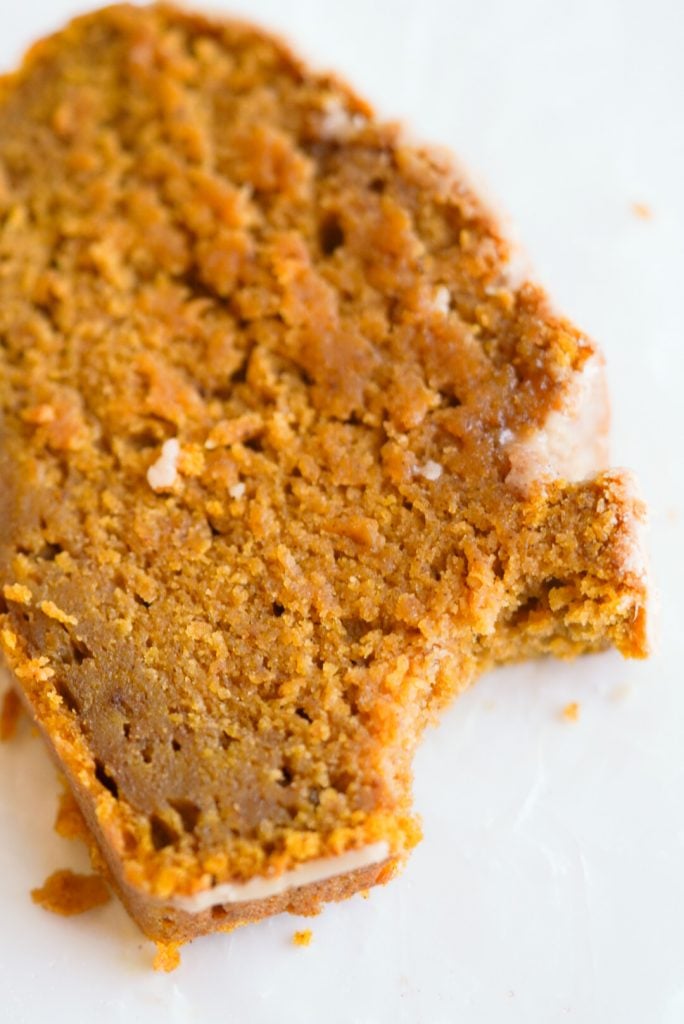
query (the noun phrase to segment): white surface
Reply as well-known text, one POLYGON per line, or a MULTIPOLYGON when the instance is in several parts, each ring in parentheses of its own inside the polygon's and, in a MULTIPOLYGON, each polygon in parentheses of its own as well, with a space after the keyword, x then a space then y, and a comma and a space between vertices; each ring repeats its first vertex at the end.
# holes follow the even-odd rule
MULTIPOLYGON (((684 678, 682 575, 684 351, 681 304, 684 264, 683 9, 679 1, 460 0, 348 0, 338 4, 300 0, 236 0, 231 7, 283 29, 318 63, 340 69, 389 115, 406 115, 420 137, 451 144, 510 212, 534 264, 561 307, 601 341, 606 351, 614 405, 616 461, 636 468, 652 508, 652 554, 662 597, 661 651, 649 664, 625 663, 612 654, 570 665, 538 664, 493 674, 463 698, 425 740, 416 765, 416 799, 427 835, 402 878, 363 901, 358 897, 307 923, 288 916, 196 943, 184 951, 182 967, 169 977, 150 972, 151 952, 116 903, 78 919, 56 919, 30 904, 27 892, 56 867, 85 864, 85 855, 52 833, 55 785, 39 743, 27 733, 0 751, 0 1013, 3 1022, 189 1022, 391 1024, 556 1024, 680 1024, 684 1019, 684 678), (315 931, 310 949, 295 949, 290 936, 304 926, 315 931), (578 723, 565 722, 559 712, 570 699, 582 704, 578 723), (639 220, 631 203, 649 203, 654 218, 639 220)), ((0 63, 8 67, 31 37, 60 22, 73 3, 4 0, 0 63)))

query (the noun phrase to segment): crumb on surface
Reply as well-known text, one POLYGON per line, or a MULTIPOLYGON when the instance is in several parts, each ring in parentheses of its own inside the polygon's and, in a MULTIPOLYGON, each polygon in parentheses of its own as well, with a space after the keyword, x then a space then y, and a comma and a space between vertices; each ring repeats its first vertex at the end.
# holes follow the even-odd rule
POLYGON ((306 947, 310 945, 313 937, 313 933, 311 929, 306 929, 304 930, 300 930, 295 932, 292 940, 294 945, 300 947, 306 947))
POLYGON ((181 944, 172 942, 170 943, 156 942, 157 951, 153 963, 154 970, 168 973, 174 971, 180 965, 181 959, 179 950, 181 944))
POLYGON ((562 716, 567 722, 576 722, 579 718, 580 706, 578 702, 570 702, 563 707, 562 716))
POLYGON ((105 880, 109 878, 108 867, 94 838, 87 826, 77 802, 64 777, 61 780, 63 790, 58 799, 58 805, 54 823, 54 831, 63 838, 73 840, 81 840, 86 846, 93 871, 105 880))
POLYGON ((67 868, 52 873, 42 886, 31 891, 31 897, 34 902, 50 912, 64 916, 72 916, 80 914, 108 902, 110 898, 109 890, 103 879, 98 875, 87 875, 76 873, 67 868))
POLYGON ((74 797, 70 790, 65 787, 59 798, 57 813, 55 818, 54 829, 61 837, 68 839, 87 839, 87 827, 74 797))
POLYGON ((653 218, 653 212, 650 206, 644 202, 636 201, 632 203, 632 211, 636 217, 642 220, 649 220, 653 218))
POLYGON ((12 739, 16 733, 17 727, 22 711, 22 707, 20 699, 17 693, 14 689, 10 689, 5 692, 2 701, 2 706, 0 710, 0 741, 4 742, 12 739))

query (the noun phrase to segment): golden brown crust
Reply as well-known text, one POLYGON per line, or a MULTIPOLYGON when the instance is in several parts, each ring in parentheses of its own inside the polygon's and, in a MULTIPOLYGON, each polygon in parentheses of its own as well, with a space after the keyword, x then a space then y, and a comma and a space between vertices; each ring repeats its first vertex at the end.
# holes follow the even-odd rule
POLYGON ((596 348, 579 330, 553 314, 541 288, 511 280, 508 244, 490 214, 441 153, 409 146, 396 126, 377 124, 368 106, 331 76, 313 74, 272 37, 235 22, 218 23, 165 6, 144 9, 122 6, 88 16, 33 48, 20 72, 0 81, 0 257, 0 411, 1 649, 53 750, 124 901, 146 932, 167 943, 289 907, 309 908, 381 881, 382 869, 369 868, 266 901, 231 906, 225 916, 164 914, 159 907, 219 884, 279 875, 305 862, 386 841, 394 866, 419 838, 410 807, 411 756, 422 730, 439 708, 492 663, 548 652, 567 656, 613 644, 629 655, 643 654, 646 584, 634 553, 640 508, 618 473, 581 483, 552 480, 517 493, 505 439, 541 430, 565 406, 596 348))

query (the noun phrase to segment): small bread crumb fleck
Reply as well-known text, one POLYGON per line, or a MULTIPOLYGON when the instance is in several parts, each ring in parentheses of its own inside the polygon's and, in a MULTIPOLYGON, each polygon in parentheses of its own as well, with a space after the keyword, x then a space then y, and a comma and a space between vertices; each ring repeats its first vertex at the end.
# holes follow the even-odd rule
POLYGON ((632 211, 636 217, 642 220, 650 220, 653 216, 653 212, 650 206, 643 202, 632 202, 632 211))
POLYGON ((156 942, 157 952, 154 958, 153 965, 155 971, 172 972, 180 965, 181 959, 179 949, 181 943, 170 943, 156 942))
POLYGON ((30 605, 32 601, 32 594, 29 588, 22 584, 17 583, 13 584, 5 584, 3 587, 3 593, 5 598, 10 601, 24 605, 30 605))
POLYGON ((88 831, 79 807, 71 791, 66 787, 60 795, 57 812, 54 824, 54 830, 62 837, 68 839, 80 839, 87 841, 88 831))
POLYGON ((0 640, 6 649, 12 651, 16 649, 17 643, 17 636, 12 630, 5 628, 0 631, 0 640))
POLYGON ((562 715, 565 720, 569 722, 575 722, 579 719, 580 706, 578 702, 570 702, 563 708, 562 715))
POLYGON ((53 668, 49 664, 49 659, 45 656, 39 656, 15 667, 15 675, 20 679, 24 679, 37 682, 44 682, 53 677, 55 673, 53 668))
POLYGON ((300 947, 306 947, 311 944, 313 936, 313 930, 307 929, 305 930, 296 931, 293 936, 293 945, 300 947))
POLYGON ((64 916, 78 915, 108 902, 110 898, 110 893, 103 879, 98 875, 86 875, 75 873, 68 869, 64 869, 52 873, 42 886, 31 891, 31 897, 34 902, 50 912, 64 916))
POLYGON ((35 406, 24 409, 21 414, 21 418, 27 423, 34 425, 42 425, 54 422, 56 415, 55 409, 48 404, 40 404, 35 406))
POLYGON ((49 600, 43 600, 38 605, 39 609, 48 617, 64 625, 78 625, 78 619, 62 610, 53 602, 49 600))
POLYGON ((3 695, 2 706, 0 713, 0 741, 4 742, 12 739, 16 733, 18 722, 20 718, 22 710, 21 702, 17 693, 14 689, 10 689, 3 695))

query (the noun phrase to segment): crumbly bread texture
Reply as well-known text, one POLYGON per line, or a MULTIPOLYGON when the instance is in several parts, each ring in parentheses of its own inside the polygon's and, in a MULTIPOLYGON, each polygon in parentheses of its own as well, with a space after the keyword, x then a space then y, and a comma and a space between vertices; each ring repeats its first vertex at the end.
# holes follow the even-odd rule
MULTIPOLYGON (((637 534, 643 510, 620 471, 578 482, 535 471, 526 455, 548 441, 549 423, 570 422, 585 369, 601 362, 591 341, 552 311, 539 287, 512 279, 509 246, 489 213, 442 155, 406 144, 398 127, 376 122, 368 105, 333 77, 313 73, 272 37, 240 23, 219 23, 168 8, 119 6, 85 17, 32 49, 19 72, 0 81, 0 518, 0 642, 14 678, 64 773, 123 901, 150 936, 171 943, 288 908, 302 913, 388 878, 419 836, 410 805, 411 758, 422 730, 442 706, 490 665, 546 653, 569 656, 614 644, 627 656, 645 653, 645 582, 637 534), (188 913, 178 901, 219 884, 269 876, 378 842, 387 843, 386 861, 271 898, 188 913)), ((595 404, 592 423, 604 424, 605 407, 595 404)))
POLYGON ((67 868, 53 872, 41 887, 32 890, 31 895, 33 902, 53 913, 63 916, 79 915, 108 902, 110 898, 109 890, 100 874, 88 875, 76 873, 67 868))

